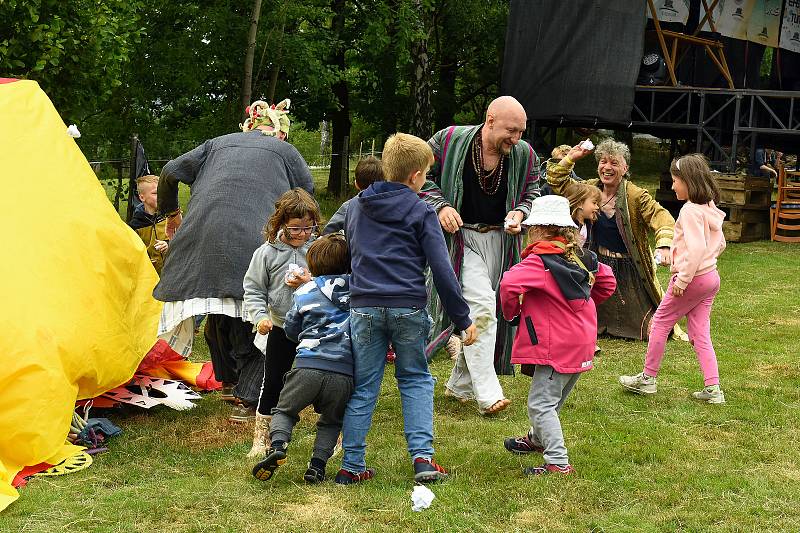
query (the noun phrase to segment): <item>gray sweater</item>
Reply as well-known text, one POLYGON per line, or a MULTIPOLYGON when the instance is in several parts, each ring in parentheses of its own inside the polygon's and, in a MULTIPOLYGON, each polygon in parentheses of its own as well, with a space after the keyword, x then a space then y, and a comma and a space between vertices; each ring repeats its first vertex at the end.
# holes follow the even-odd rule
POLYGON ((285 283, 285 276, 289 264, 294 263, 307 269, 306 254, 312 240, 297 248, 283 242, 278 238, 274 243, 266 242, 256 249, 253 255, 243 281, 244 297, 244 312, 247 319, 256 326, 261 319, 269 318, 275 326, 283 328, 286 314, 292 306, 292 296, 295 290, 285 283))
POLYGON ((182 224, 172 240, 159 282, 152 293, 160 301, 179 301, 195 298, 243 298, 243 279, 254 251, 263 243, 262 228, 274 210, 274 203, 281 194, 298 186, 313 194, 313 180, 307 165, 297 150, 287 142, 254 131, 229 134, 212 139, 164 165, 158 187, 159 212, 166 213, 178 208, 178 183, 182 182, 191 186, 191 197, 182 224))

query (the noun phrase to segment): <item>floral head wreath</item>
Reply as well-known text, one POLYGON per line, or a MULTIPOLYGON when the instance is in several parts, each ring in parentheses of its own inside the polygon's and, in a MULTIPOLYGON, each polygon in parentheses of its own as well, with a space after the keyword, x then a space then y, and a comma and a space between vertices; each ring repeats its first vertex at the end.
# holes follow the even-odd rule
POLYGON ((264 135, 275 136, 279 130, 288 135, 290 124, 290 120, 288 116, 288 111, 291 103, 289 99, 285 99, 276 105, 269 105, 265 102, 261 100, 256 101, 246 108, 246 112, 248 117, 240 127, 244 132, 251 131, 260 126, 266 126, 270 128, 260 130, 264 135))

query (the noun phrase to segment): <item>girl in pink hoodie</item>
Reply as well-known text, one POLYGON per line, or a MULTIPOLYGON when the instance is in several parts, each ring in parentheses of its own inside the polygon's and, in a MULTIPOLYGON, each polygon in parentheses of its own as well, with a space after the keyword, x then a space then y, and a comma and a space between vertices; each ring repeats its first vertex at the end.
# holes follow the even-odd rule
POLYGON ((714 404, 725 403, 724 394, 719 385, 718 365, 710 334, 710 314, 714 299, 720 287, 720 279, 716 267, 718 257, 726 247, 722 226, 725 214, 714 203, 719 200, 719 189, 704 156, 700 154, 690 154, 674 160, 671 166, 672 186, 678 200, 686 200, 675 225, 671 254, 672 275, 668 288, 653 318, 643 373, 632 376, 622 376, 618 379, 624 388, 640 394, 653 394, 657 391, 656 378, 664 353, 667 336, 676 322, 683 316, 687 317, 688 333, 704 376, 704 389, 693 393, 693 398, 714 404))
POLYGON ((529 236, 530 245, 522 252, 522 261, 505 273, 500 283, 500 301, 505 319, 519 325, 514 342, 511 363, 522 364, 522 372, 533 377, 527 403, 531 426, 527 436, 507 438, 503 444, 510 452, 518 454, 542 453, 545 463, 537 467, 526 468, 524 472, 529 475, 556 473, 569 474, 575 471, 570 465, 558 414, 566 398, 583 372, 592 369, 596 344, 597 316, 595 304, 605 300, 615 291, 616 283, 611 267, 598 262, 594 252, 580 249, 576 225, 570 216, 569 204, 565 197, 550 195, 535 199, 526 225, 531 225, 529 236))

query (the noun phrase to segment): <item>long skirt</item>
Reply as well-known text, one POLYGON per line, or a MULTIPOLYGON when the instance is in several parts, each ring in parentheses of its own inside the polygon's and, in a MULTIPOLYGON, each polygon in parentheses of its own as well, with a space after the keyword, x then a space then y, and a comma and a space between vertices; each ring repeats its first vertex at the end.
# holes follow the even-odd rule
POLYGON ((606 333, 610 336, 638 340, 648 340, 650 321, 656 309, 651 300, 645 287, 645 282, 639 277, 633 261, 630 256, 620 257, 614 257, 598 254, 599 261, 607 265, 612 269, 617 281, 617 288, 613 295, 604 302, 597 306, 598 324, 598 334, 606 333))

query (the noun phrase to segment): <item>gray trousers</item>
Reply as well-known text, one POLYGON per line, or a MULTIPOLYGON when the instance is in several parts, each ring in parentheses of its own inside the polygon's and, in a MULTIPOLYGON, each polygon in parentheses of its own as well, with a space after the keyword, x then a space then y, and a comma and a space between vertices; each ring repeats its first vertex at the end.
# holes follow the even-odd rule
POLYGON ((270 426, 270 441, 282 440, 290 443, 293 428, 299 420, 299 413, 309 405, 313 405, 316 412, 321 414, 317 424, 317 432, 312 457, 327 462, 333 453, 341 430, 345 409, 354 387, 352 376, 306 368, 294 368, 285 375, 285 382, 276 407, 272 409, 272 420, 270 426))
POLYGON ((566 398, 575 385, 581 373, 569 374, 562 374, 555 371, 551 366, 543 365, 535 365, 535 367, 528 398, 528 413, 531 426, 529 437, 534 444, 541 446, 545 449, 543 456, 546 464, 564 465, 569 464, 567 449, 565 445, 559 417, 560 410, 566 398))

